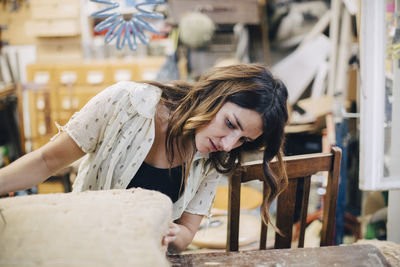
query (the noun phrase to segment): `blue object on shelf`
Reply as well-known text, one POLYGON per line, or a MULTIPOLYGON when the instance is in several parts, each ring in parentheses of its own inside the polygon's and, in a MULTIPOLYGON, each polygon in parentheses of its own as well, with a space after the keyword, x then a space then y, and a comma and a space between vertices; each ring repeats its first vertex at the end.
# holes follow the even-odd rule
POLYGON ((159 35, 159 32, 145 19, 162 19, 165 17, 160 13, 144 9, 145 6, 161 4, 165 4, 165 0, 145 0, 144 2, 136 3, 136 1, 131 0, 128 6, 134 6, 138 13, 134 13, 130 19, 125 19, 121 13, 114 10, 120 7, 119 2, 105 0, 90 0, 93 2, 106 5, 104 8, 98 11, 94 12, 91 16, 95 18, 106 18, 94 27, 94 31, 99 32, 107 30, 104 41, 108 44, 109 43, 116 38, 116 48, 120 50, 125 46, 126 42, 131 50, 136 50, 137 46, 137 38, 145 45, 149 45, 149 40, 144 31, 149 31, 159 35))

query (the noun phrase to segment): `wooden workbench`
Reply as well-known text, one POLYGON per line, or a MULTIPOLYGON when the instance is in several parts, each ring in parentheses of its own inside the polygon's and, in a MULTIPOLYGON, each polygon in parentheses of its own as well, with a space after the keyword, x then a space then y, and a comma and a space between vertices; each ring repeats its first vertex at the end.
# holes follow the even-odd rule
POLYGON ((170 255, 169 260, 173 267, 200 266, 283 266, 317 266, 321 267, 342 266, 372 266, 376 267, 383 266, 391 266, 376 247, 371 245, 349 245, 347 246, 336 246, 312 248, 279 249, 250 251, 228 252, 200 253, 196 254, 170 255))

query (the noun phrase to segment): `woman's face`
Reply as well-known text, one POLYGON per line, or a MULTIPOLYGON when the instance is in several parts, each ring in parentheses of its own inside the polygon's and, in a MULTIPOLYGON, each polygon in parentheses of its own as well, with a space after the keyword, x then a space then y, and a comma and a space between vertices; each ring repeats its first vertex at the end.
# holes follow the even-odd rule
POLYGON ((253 110, 243 108, 231 102, 227 102, 222 107, 208 124, 197 130, 195 134, 195 144, 198 151, 204 154, 219 151, 224 151, 228 152, 233 149, 240 146, 245 142, 250 142, 258 138, 262 133, 262 119, 260 114, 253 110))

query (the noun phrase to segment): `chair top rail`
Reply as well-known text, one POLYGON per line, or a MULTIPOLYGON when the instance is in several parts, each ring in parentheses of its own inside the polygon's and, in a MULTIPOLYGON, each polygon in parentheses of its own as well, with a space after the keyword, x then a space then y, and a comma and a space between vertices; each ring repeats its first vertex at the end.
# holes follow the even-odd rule
MULTIPOLYGON (((332 155, 336 152, 334 150, 330 153, 317 153, 289 156, 284 157, 285 167, 286 165, 287 174, 289 179, 299 178, 315 174, 321 171, 330 171, 333 166, 333 159, 332 155)), ((263 174, 262 160, 255 160, 242 163, 242 167, 244 168, 247 173, 246 177, 242 177, 242 182, 245 182, 257 179, 262 180, 258 178, 263 174)), ((276 159, 273 159, 270 163, 270 167, 275 174, 278 170, 278 163, 276 159)))

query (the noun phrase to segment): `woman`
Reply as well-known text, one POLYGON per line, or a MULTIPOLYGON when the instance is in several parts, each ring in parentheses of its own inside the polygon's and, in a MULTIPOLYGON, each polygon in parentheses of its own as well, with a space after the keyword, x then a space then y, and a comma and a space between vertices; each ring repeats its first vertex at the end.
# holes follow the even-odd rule
POLYGON ((270 191, 263 204, 263 219, 269 220, 267 209, 270 203, 286 185, 287 179, 282 165, 282 173, 275 176, 270 171, 268 163, 275 155, 282 164, 282 148, 284 136, 284 126, 288 118, 286 103, 287 97, 287 89, 281 81, 273 78, 271 74, 264 66, 257 64, 241 64, 233 66, 214 68, 200 78, 198 82, 191 84, 178 81, 167 84, 152 82, 143 83, 121 82, 106 89, 93 98, 80 112, 76 113, 64 127, 60 127, 61 133, 43 147, 22 157, 10 165, 0 170, 0 194, 31 187, 42 182, 53 173, 85 155, 73 187, 73 191, 118 189, 138 186, 159 191, 168 195, 173 202, 173 216, 176 224, 171 227, 162 241, 170 250, 179 251, 184 250, 191 242, 203 216, 208 214, 219 181, 222 175, 232 172, 238 165, 242 151, 247 151, 264 147, 264 169, 266 182, 270 185, 270 191))

